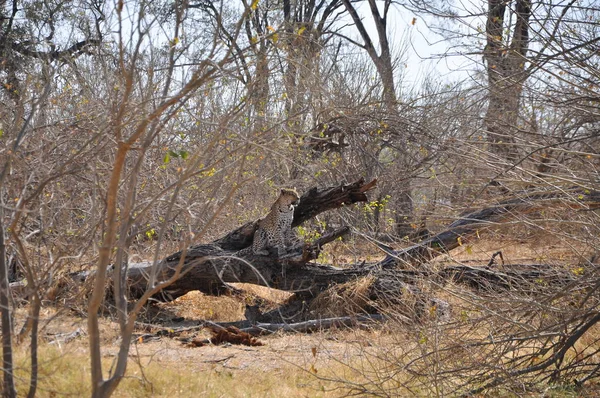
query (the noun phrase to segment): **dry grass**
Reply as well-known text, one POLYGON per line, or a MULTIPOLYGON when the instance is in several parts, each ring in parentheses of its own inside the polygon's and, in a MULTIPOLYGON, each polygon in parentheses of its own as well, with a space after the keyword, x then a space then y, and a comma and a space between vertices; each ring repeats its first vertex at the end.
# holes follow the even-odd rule
POLYGON ((240 300, 232 297, 224 296, 215 297, 207 296, 197 291, 193 291, 186 294, 171 302, 156 304, 162 310, 171 312, 175 315, 189 319, 201 319, 222 322, 236 321, 243 318, 244 306, 240 300))
MULTIPOLYGON (((220 365, 207 363, 200 352, 196 352, 196 358, 161 358, 161 353, 143 354, 131 357, 126 378, 122 381, 114 397, 223 397, 275 397, 336 396, 336 393, 326 393, 327 383, 312 378, 310 373, 290 365, 275 370, 237 369, 220 365)), ((38 396, 42 397, 65 396, 89 396, 91 392, 89 381, 90 368, 89 358, 83 350, 66 350, 55 346, 45 345, 40 350, 40 374, 38 396)), ((28 387, 27 363, 25 350, 19 350, 18 355, 17 386, 19 395, 25 395, 28 387)), ((107 369, 112 361, 110 357, 105 357, 104 364, 107 369)))
MULTIPOLYGON (((348 342, 371 339, 369 332, 360 332, 361 336, 342 331, 332 331, 313 335, 289 334, 262 337, 265 347, 227 346, 212 346, 189 348, 177 340, 164 337, 152 342, 132 344, 127 374, 116 393, 116 397, 196 397, 200 396, 255 397, 323 397, 344 395, 337 381, 340 374, 350 376, 341 363, 351 360, 358 351, 351 348, 348 342), (319 380, 313 376, 317 374, 336 381, 319 380)), ((67 342, 59 342, 58 333, 70 332, 85 325, 85 320, 64 314, 53 319, 43 332, 44 338, 39 351, 40 362, 39 397, 64 396, 90 396, 90 366, 86 335, 67 342)), ((105 318, 101 323, 103 347, 103 360, 105 373, 110 368, 118 352, 119 342, 116 324, 105 318)), ((26 343, 16 348, 17 380, 19 395, 25 395, 28 387, 29 368, 28 347, 26 343)), ((42 315, 49 318, 54 315, 50 310, 42 315)))
POLYGON ((174 316, 183 317, 189 320, 209 320, 219 322, 230 322, 244 319, 245 304, 253 304, 258 298, 266 305, 262 308, 263 312, 282 304, 292 296, 292 293, 266 287, 249 284, 240 283, 236 284, 230 284, 235 288, 239 289, 244 292, 242 296, 233 297, 225 295, 223 296, 209 296, 197 291, 192 291, 178 298, 171 302, 159 303, 156 306, 162 310, 164 316, 165 312, 171 313, 174 316))
MULTIPOLYGON (((472 238, 463 242, 463 245, 453 250, 451 255, 443 255, 436 258, 434 262, 441 263, 452 261, 457 261, 485 265, 490 259, 494 252, 502 251, 505 263, 522 264, 546 262, 550 261, 554 263, 561 262, 579 262, 587 253, 585 247, 578 242, 568 242, 556 236, 546 234, 529 239, 508 238, 506 237, 496 240, 472 238)), ((497 263, 501 260, 497 258, 497 263)))
POLYGON ((333 317, 353 315, 359 313, 364 313, 367 308, 372 304, 369 298, 371 286, 375 280, 371 275, 354 281, 336 285, 328 289, 315 298, 311 303, 310 311, 316 315, 322 317, 333 317))
MULTIPOLYGON (((515 356, 530 356, 533 361, 541 361, 534 354, 534 349, 540 346, 540 341, 532 340, 531 344, 508 352, 502 352, 499 345, 490 340, 499 319, 472 323, 467 319, 443 323, 432 322, 410 325, 390 322, 380 334, 370 334, 369 342, 347 340, 348 349, 355 351, 353 357, 344 362, 344 374, 337 366, 337 381, 357 394, 384 396, 449 397, 460 396, 465 392, 484 384, 477 382, 476 375, 485 370, 502 373, 503 369, 510 370, 509 363, 515 356)), ((593 381, 580 388, 567 380, 565 384, 548 382, 540 377, 532 377, 523 381, 515 378, 487 391, 480 397, 552 397, 559 398, 600 396, 599 386, 593 381)), ((597 350, 599 343, 597 339, 600 335, 598 330, 592 330, 585 341, 578 342, 575 350, 571 350, 565 359, 566 363, 574 356, 591 350, 590 341, 597 350)), ((472 313, 465 316, 477 316, 480 314, 472 313)), ((502 339, 502 334, 497 334, 498 339, 502 339)), ((599 358, 592 358, 596 363, 599 358)))
MULTIPOLYGON (((544 305, 542 297, 528 295, 527 291, 513 292, 474 291, 451 283, 441 286, 429 281, 423 281, 423 288, 429 293, 450 303, 453 309, 450 323, 439 323, 432 319, 410 325, 403 323, 389 325, 389 334, 364 350, 360 361, 349 361, 345 363, 354 372, 346 380, 346 385, 358 393, 392 396, 451 396, 486 384, 484 375, 499 375, 538 363, 553 353, 538 356, 539 348, 548 342, 543 338, 527 337, 535 327, 544 332, 544 327, 554 322, 562 322, 569 313, 566 297, 550 306, 544 305), (515 369, 514 358, 525 358, 515 369), (523 344, 518 343, 519 338, 526 336, 523 344), (539 308, 534 306, 539 298, 539 308)), ((503 251, 505 265, 547 263, 576 272, 589 254, 589 248, 579 242, 566 240, 558 236, 536 235, 534 239, 508 238, 498 241, 474 239, 464 242, 463 246, 453 251, 452 256, 441 256, 435 260, 436 266, 458 262, 474 266, 485 265, 496 251, 503 251)), ((567 377, 556 383, 549 383, 546 374, 533 373, 522 378, 510 378, 497 387, 488 390, 485 396, 511 397, 515 396, 538 397, 577 397, 600 396, 598 385, 593 380, 580 387, 567 377)), ((562 366, 576 360, 586 360, 590 370, 600 361, 600 328, 596 324, 566 355, 562 366)), ((328 305, 344 311, 344 306, 351 307, 356 297, 363 296, 368 283, 356 282, 352 285, 341 285, 327 292, 319 306, 326 309, 328 305)), ((389 308, 389 315, 393 318, 395 313, 403 315, 399 309, 389 308)), ((552 296, 552 291, 545 292, 538 288, 540 294, 552 296)), ((573 292, 574 301, 579 297, 573 292)))
MULTIPOLYGON (((348 342, 358 339, 367 340, 369 333, 365 332, 362 337, 353 337, 352 332, 332 331, 313 335, 289 334, 262 337, 265 347, 227 346, 212 346, 189 348, 177 340, 164 337, 152 342, 132 344, 127 375, 116 392, 115 397, 196 397, 200 396, 255 397, 324 397, 345 395, 338 382, 338 375, 350 376, 339 361, 350 361, 354 355, 349 348, 348 342), (315 373, 328 379, 332 378, 337 381, 320 380, 314 377, 315 373)), ((45 309, 42 314, 42 324, 51 319, 42 332, 42 342, 39 352, 40 364, 38 397, 67 396, 90 396, 90 366, 86 335, 67 342, 60 342, 60 335, 78 329, 85 329, 86 320, 61 312, 45 309)), ((115 323, 106 318, 101 321, 104 371, 108 372, 117 354, 119 345, 118 330, 115 323)), ((29 365, 28 343, 16 347, 17 383, 19 395, 25 395, 28 389, 29 365)), ((177 305, 190 304, 193 295, 177 305)), ((209 299, 197 296, 200 301, 209 299)))
MULTIPOLYGON (((187 348, 177 341, 165 337, 160 340, 132 346, 127 376, 116 392, 116 397, 195 397, 199 396, 264 397, 334 397, 347 395, 350 390, 366 395, 399 396, 452 396, 469 374, 455 370, 486 362, 493 346, 467 347, 466 342, 483 340, 493 323, 472 324, 466 319, 448 324, 428 323, 410 325, 390 322, 384 330, 332 330, 311 335, 288 334, 263 337, 264 347, 211 346, 196 348, 187 348), (454 371, 450 376, 444 372, 454 371)), ((50 341, 44 343, 40 350, 41 363, 39 396, 89 396, 89 360, 85 336, 65 344, 54 344, 50 341)), ((102 323, 105 369, 109 369, 119 347, 115 324, 105 319, 102 323)), ((569 387, 543 385, 530 387, 530 392, 521 396, 567 397, 593 396, 594 390, 588 390, 582 395, 569 387)), ((27 389, 27 346, 17 348, 18 363, 19 393, 24 394, 27 389)), ((83 325, 85 320, 63 316, 48 327, 53 332, 68 331, 83 325)), ((491 396, 510 397, 512 393, 497 389, 491 396)), ((474 311, 464 315, 472 318, 480 315, 474 311)), ((462 310, 469 307, 463 302, 462 310)), ((594 342, 587 339, 584 343, 594 342)))

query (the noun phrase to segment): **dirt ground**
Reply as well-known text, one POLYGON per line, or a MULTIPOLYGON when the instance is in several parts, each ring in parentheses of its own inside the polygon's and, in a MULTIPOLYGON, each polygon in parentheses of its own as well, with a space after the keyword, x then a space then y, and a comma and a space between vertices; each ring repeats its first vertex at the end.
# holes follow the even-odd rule
MULTIPOLYGON (((175 337, 159 336, 159 328, 140 326, 135 333, 136 341, 129 356, 165 363, 192 363, 197 371, 218 368, 233 370, 254 370, 266 372, 297 367, 304 370, 310 369, 318 361, 322 367, 329 362, 346 361, 361 355, 362 347, 370 346, 372 341, 380 335, 379 330, 346 330, 332 329, 311 334, 293 333, 278 333, 258 337, 263 346, 250 346, 226 344, 217 346, 209 344, 201 347, 192 347, 187 342, 192 339, 210 338, 211 334, 206 330, 195 330, 179 334, 175 337)), ((244 302, 238 297, 210 297, 198 292, 191 292, 170 303, 161 303, 155 306, 152 311, 141 315, 144 324, 155 324, 162 327, 166 325, 175 328, 197 326, 203 319, 215 322, 228 322, 244 320, 244 302)), ((48 343, 69 346, 69 351, 87 352, 86 319, 59 308, 47 308, 42 315, 44 327, 42 333, 48 343)), ((120 349, 116 323, 108 316, 100 320, 104 350, 103 355, 108 358, 115 357, 120 349)), ((258 293, 274 302, 286 300, 289 293, 253 286, 237 285, 252 291, 253 295, 258 293)))

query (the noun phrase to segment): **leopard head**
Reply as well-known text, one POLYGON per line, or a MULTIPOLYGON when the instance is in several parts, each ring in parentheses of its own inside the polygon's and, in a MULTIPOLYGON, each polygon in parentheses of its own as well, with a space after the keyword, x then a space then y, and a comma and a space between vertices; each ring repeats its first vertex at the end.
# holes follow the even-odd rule
POLYGON ((291 209, 299 204, 300 198, 298 192, 294 189, 282 188, 280 194, 279 198, 279 202, 282 207, 287 207, 291 209))

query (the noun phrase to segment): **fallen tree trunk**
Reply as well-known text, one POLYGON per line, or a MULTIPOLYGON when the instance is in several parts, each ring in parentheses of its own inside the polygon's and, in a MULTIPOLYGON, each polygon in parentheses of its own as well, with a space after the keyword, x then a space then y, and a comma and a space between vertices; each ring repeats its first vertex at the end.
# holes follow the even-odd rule
POLYGON ((596 209, 600 204, 600 192, 585 190, 577 187, 571 189, 549 192, 543 192, 533 193, 526 190, 516 197, 502 201, 495 205, 463 215, 457 220, 450 224, 446 230, 415 245, 401 250, 393 251, 387 251, 387 257, 377 264, 384 268, 408 265, 412 266, 427 262, 460 246, 464 240, 484 230, 489 227, 520 215, 536 211, 559 204, 572 209, 596 209))
MULTIPOLYGON (((565 190, 557 193, 526 194, 501 202, 495 206, 479 210, 463 216, 454 222, 444 231, 416 245, 400 250, 387 250, 387 255, 382 261, 368 264, 364 262, 345 269, 309 262, 318 256, 320 246, 348 232, 348 228, 341 229, 308 246, 299 245, 290 249, 285 257, 255 255, 251 252, 237 257, 238 251, 251 245, 257 221, 246 224, 210 244, 197 245, 167 257, 158 264, 158 280, 167 280, 179 267, 183 276, 158 294, 155 298, 168 301, 195 290, 208 294, 218 294, 224 291, 229 283, 251 283, 295 292, 298 299, 309 300, 332 285, 338 285, 366 276, 375 276, 378 288, 373 289, 374 296, 402 291, 406 284, 414 284, 416 279, 427 278, 443 281, 451 279, 472 286, 505 288, 515 284, 542 280, 546 283, 565 283, 571 281, 573 275, 547 271, 545 266, 516 269, 500 269, 460 266, 454 266, 435 273, 420 265, 459 246, 462 239, 516 215, 535 210, 556 202, 565 203, 565 190)), ((323 189, 313 188, 302 196, 294 218, 294 226, 324 211, 354 203, 367 201, 366 192, 374 187, 375 181, 367 183, 361 180, 352 184, 323 189)), ((147 276, 152 263, 132 264, 127 272, 131 298, 139 298, 147 288, 147 276)), ((588 193, 569 196, 569 206, 588 206, 599 203, 600 194, 588 193)))
MULTIPOLYGON (((250 246, 258 224, 258 219, 240 227, 210 244, 197 245, 169 256, 156 265, 157 280, 168 280, 179 267, 183 276, 158 294, 156 298, 163 300, 171 300, 193 290, 198 290, 207 294, 221 294, 227 287, 226 283, 249 283, 289 290, 306 289, 310 286, 322 286, 331 282, 326 272, 312 276, 310 271, 315 265, 308 262, 317 258, 321 246, 349 232, 348 226, 325 236, 308 246, 301 244, 289 249, 289 254, 283 258, 246 253, 242 258, 237 256, 238 251, 250 246)), ((369 201, 365 193, 375 187, 376 179, 367 183, 361 179, 356 182, 323 189, 313 188, 301 196, 299 204, 294 213, 293 227, 325 211, 360 202, 369 201)), ((147 290, 147 278, 153 265, 149 263, 130 264, 127 275, 131 298, 139 298, 147 290)), ((342 276, 345 281, 349 278, 342 276)))
MULTIPOLYGON (((209 339, 190 337, 179 338, 179 340, 190 346, 198 347, 210 344, 216 345, 226 342, 233 344, 258 345, 258 341, 249 339, 249 337, 265 335, 282 332, 310 333, 335 328, 352 328, 356 327, 373 328, 387 320, 382 314, 366 314, 361 315, 309 320, 295 323, 259 323, 245 327, 241 325, 248 321, 217 323, 209 321, 203 321, 198 325, 190 327, 177 327, 154 324, 136 323, 137 327, 152 333, 146 333, 137 337, 136 340, 143 343, 156 340, 162 337, 177 337, 184 333, 197 332, 205 328, 213 331, 213 337, 209 339)), ((406 318, 402 321, 410 322, 410 318, 406 318)))
POLYGON ((370 314, 366 315, 362 315, 310 320, 296 323, 259 323, 250 327, 244 328, 240 330, 254 336, 269 334, 281 331, 284 332, 295 332, 306 333, 333 328, 354 327, 358 325, 372 325, 385 320, 385 316, 378 314, 370 314))
MULTIPOLYGON (((314 187, 301 196, 299 203, 294 212, 294 219, 291 227, 295 227, 323 212, 360 202, 367 202, 368 198, 365 193, 374 188, 377 181, 376 179, 366 183, 363 178, 359 180, 349 185, 342 184, 338 186, 321 189, 314 187)), ((238 251, 250 246, 252 244, 254 233, 258 226, 258 220, 247 223, 212 243, 226 251, 238 251)))
MULTIPOLYGON (((247 253, 242 257, 236 256, 236 252, 226 251, 212 244, 198 245, 168 257, 159 263, 159 280, 165 280, 175 273, 176 267, 181 267, 182 277, 154 297, 162 301, 170 301, 191 291, 198 290, 206 294, 216 295, 228 290, 227 283, 248 283, 271 287, 294 292, 303 297, 312 297, 331 284, 342 283, 370 273, 372 269, 365 265, 345 269, 308 262, 317 256, 320 249, 318 243, 306 247, 302 245, 297 246, 284 258, 247 253)), ((148 262, 129 264, 128 278, 130 298, 140 298, 147 288, 147 280, 152 264, 148 262)), ((349 231, 345 228, 325 237, 325 241, 349 231)))

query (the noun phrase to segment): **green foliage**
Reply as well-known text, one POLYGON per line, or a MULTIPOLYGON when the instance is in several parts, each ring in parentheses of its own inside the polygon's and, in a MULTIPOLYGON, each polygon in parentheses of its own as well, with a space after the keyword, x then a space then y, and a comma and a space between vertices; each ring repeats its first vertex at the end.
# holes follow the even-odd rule
POLYGON ((367 214, 372 215, 375 211, 384 212, 391 198, 390 194, 385 196, 380 200, 375 200, 367 203, 363 205, 363 211, 367 214))
POLYGON ((153 227, 145 232, 145 234, 148 240, 152 240, 158 236, 157 232, 153 227))
POLYGON ((163 165, 166 165, 170 163, 172 158, 177 159, 177 158, 181 158, 182 160, 186 160, 189 156, 189 152, 185 150, 177 150, 179 151, 172 150, 168 150, 163 158, 163 165))
POLYGON ((295 229, 297 229, 298 234, 305 242, 309 242, 317 239, 321 237, 322 236, 318 231, 309 229, 302 226, 299 226, 295 229))

